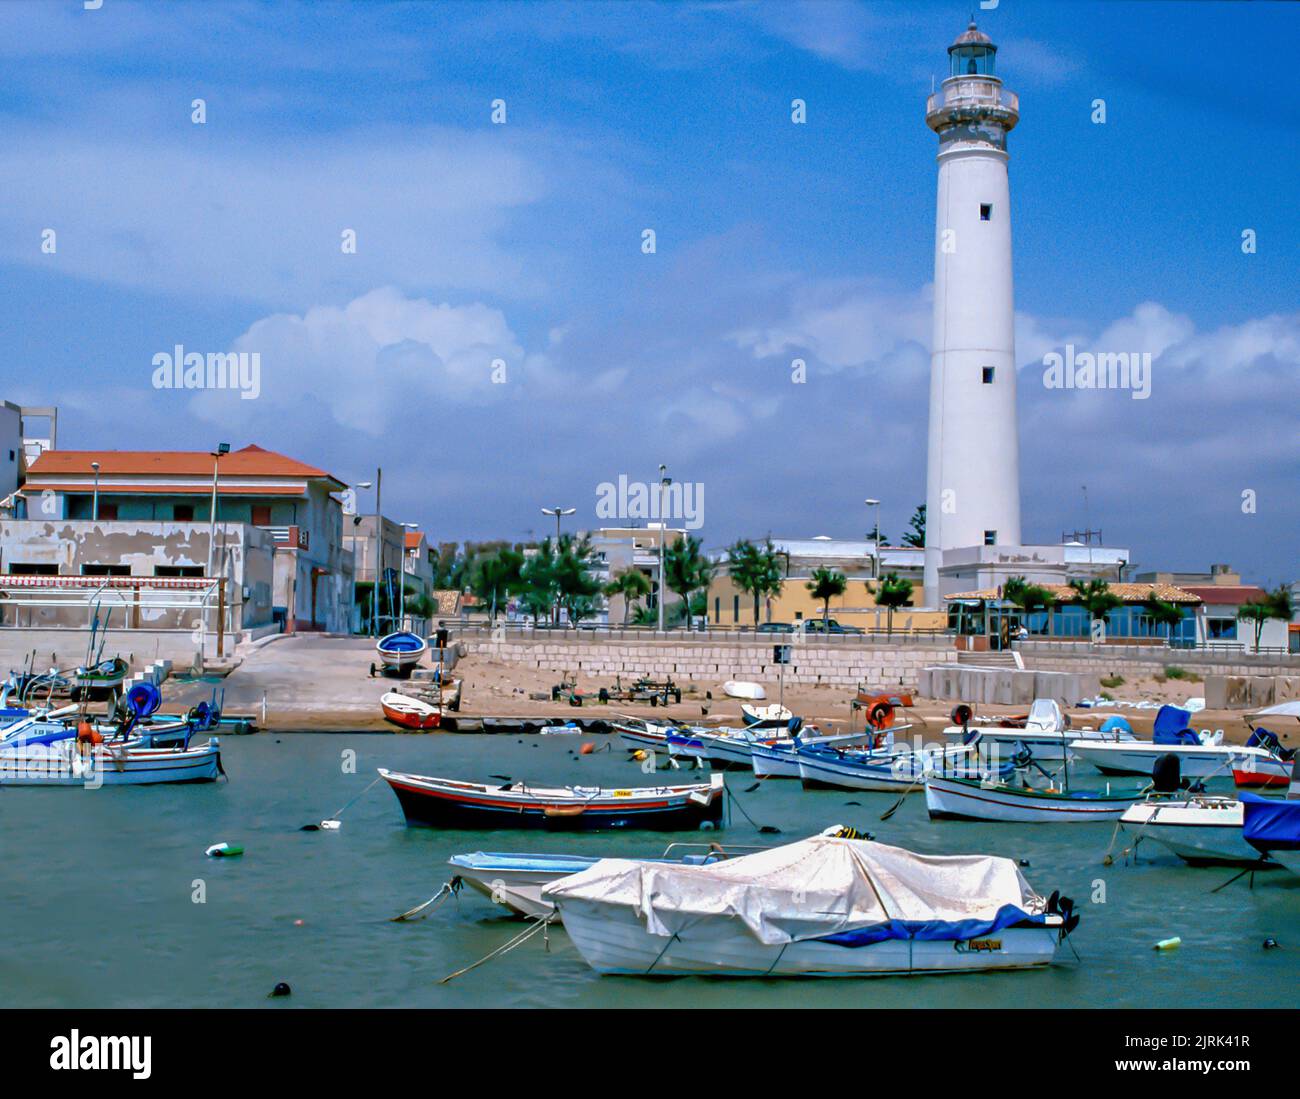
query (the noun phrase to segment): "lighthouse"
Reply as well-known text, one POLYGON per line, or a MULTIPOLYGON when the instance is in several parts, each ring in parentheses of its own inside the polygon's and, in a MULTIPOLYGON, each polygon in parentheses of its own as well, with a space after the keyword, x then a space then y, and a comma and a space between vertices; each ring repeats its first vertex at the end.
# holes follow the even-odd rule
POLYGON ((1018 98, 1004 88, 995 71, 996 45, 972 23, 949 48, 950 74, 927 100, 926 124, 938 135, 939 145, 929 431, 927 461, 927 499, 924 585, 928 601, 939 600, 938 579, 945 549, 1019 544, 1021 540, 1011 237, 1007 136, 1019 119, 1018 98))

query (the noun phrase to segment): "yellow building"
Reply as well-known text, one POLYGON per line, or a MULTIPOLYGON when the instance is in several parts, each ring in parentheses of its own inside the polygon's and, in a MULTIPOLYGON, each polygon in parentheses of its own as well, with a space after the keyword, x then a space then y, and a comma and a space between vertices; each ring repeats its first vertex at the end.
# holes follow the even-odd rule
MULTIPOLYGON (((779 594, 760 601, 758 621, 795 625, 802 620, 821 620, 824 608, 821 601, 814 599, 807 585, 818 566, 833 569, 847 577, 845 594, 830 600, 830 617, 841 625, 875 632, 887 629, 888 610, 877 606, 870 586, 877 576, 893 573, 914 583, 911 603, 894 611, 894 630, 941 630, 947 628, 947 611, 927 608, 922 583, 924 552, 921 548, 877 546, 872 542, 816 538, 801 540, 772 540, 782 562, 783 585, 779 594)), ((708 613, 710 625, 754 627, 753 594, 741 590, 731 581, 724 556, 708 592, 708 613)))

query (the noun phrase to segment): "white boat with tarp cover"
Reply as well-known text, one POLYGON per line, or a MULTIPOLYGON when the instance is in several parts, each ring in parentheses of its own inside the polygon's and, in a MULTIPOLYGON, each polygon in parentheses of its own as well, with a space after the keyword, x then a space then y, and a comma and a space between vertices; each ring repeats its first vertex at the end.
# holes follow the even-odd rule
POLYGON ((609 859, 545 887, 541 897, 555 906, 573 943, 590 966, 604 974, 791 977, 802 976, 872 976, 1030 968, 1051 964, 1059 944, 1078 922, 1072 902, 1038 896, 1011 859, 992 856, 929 856, 869 841, 818 836, 802 841, 718 863, 692 866, 609 859))
POLYGON ((1183 708, 1164 705, 1155 718, 1152 741, 1130 741, 1110 742, 1077 740, 1069 742, 1069 750, 1075 757, 1094 766, 1104 774, 1127 774, 1150 775, 1155 762, 1160 756, 1169 754, 1177 757, 1182 775, 1189 778, 1204 779, 1220 778, 1231 780, 1234 772, 1264 765, 1273 758, 1272 753, 1258 746, 1236 746, 1223 743, 1221 734, 1196 733, 1187 726, 1192 714, 1183 708))

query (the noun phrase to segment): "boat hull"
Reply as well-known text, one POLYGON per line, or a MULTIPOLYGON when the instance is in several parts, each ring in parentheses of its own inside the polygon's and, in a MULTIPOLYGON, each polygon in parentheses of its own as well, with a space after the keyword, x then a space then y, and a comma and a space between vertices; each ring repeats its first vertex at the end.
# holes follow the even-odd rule
POLYGON ((1144 796, 1135 792, 1131 795, 1103 795, 1096 798, 1026 792, 996 784, 983 784, 976 780, 961 780, 931 775, 926 781, 926 801, 931 819, 955 819, 1025 823, 1061 823, 1120 820, 1124 812, 1144 796))
POLYGON ((1191 865, 1226 864, 1237 865, 1258 863, 1262 855, 1244 840, 1242 830, 1243 812, 1241 803, 1230 799, 1214 799, 1210 801, 1153 802, 1136 804, 1121 817, 1121 829, 1137 841, 1150 839, 1191 865))
POLYGON ((381 771, 398 799, 408 825, 469 830, 518 828, 576 831, 621 830, 651 830, 672 831, 722 827, 724 806, 722 786, 696 788, 695 794, 666 791, 660 794, 603 799, 584 803, 564 798, 522 800, 507 790, 451 790, 422 784, 419 777, 381 771))
POLYGON ((96 747, 88 758, 82 754, 74 739, 44 746, 0 751, 0 786, 110 786, 199 783, 216 781, 221 773, 220 750, 216 741, 185 749, 96 747))
POLYGON ((1150 776, 1157 760, 1161 755, 1172 754, 1178 758, 1181 776, 1189 778, 1229 778, 1236 769, 1250 769, 1247 761, 1253 758, 1257 767, 1260 763, 1260 757, 1271 758, 1259 749, 1221 745, 1128 745, 1120 743, 1092 743, 1084 741, 1072 741, 1069 747, 1076 757, 1093 766, 1103 773, 1150 776))
POLYGON ((776 777, 797 779, 801 778, 798 758, 793 750, 777 748, 761 745, 755 745, 750 758, 751 767, 755 776, 763 779, 776 777))
POLYGON ((735 920, 706 920, 671 939, 650 934, 631 909, 582 899, 562 897, 556 902, 566 931, 585 961, 601 974, 677 976, 684 975, 731 977, 857 977, 1035 968, 1052 963, 1060 937, 1057 927, 1013 927, 967 942, 890 939, 857 948, 813 940, 777 945, 765 944, 739 930, 735 920))
POLYGON ((947 772, 981 777, 981 764, 971 753, 948 748, 945 758, 933 753, 898 752, 883 756, 877 761, 866 763, 848 757, 838 758, 802 752, 797 756, 801 782, 805 789, 855 790, 900 793, 913 788, 920 790, 925 770, 935 767, 944 768, 947 772))

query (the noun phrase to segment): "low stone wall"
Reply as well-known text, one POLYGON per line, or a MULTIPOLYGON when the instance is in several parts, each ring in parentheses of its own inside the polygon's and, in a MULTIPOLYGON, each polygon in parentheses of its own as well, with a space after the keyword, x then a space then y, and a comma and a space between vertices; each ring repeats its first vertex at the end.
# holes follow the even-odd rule
POLYGON ((924 668, 918 678, 918 692, 921 697, 965 702, 971 704, 985 703, 1028 706, 1035 698, 1050 698, 1065 706, 1073 706, 1082 699, 1095 697, 1100 687, 1097 674, 1089 673, 983 668, 954 664, 924 668))
MULTIPOLYGON (((731 679, 748 680, 769 684, 778 682, 781 666, 773 661, 773 645, 783 643, 779 636, 759 642, 624 641, 542 640, 500 640, 464 638, 469 654, 559 673, 572 672, 600 678, 651 676, 659 679, 671 675, 675 680, 714 683, 731 679)), ((923 667, 956 661, 956 651, 948 644, 894 646, 882 645, 821 645, 808 641, 791 643, 791 662, 785 666, 784 680, 789 684, 854 687, 860 683, 880 687, 915 686, 923 667)))
POLYGON ((1033 669, 1096 673, 1099 677, 1116 674, 1128 676, 1152 675, 1166 666, 1175 665, 1195 672, 1203 677, 1214 675, 1261 676, 1300 676, 1300 656, 1260 655, 1241 653, 1196 651, 1143 646, 1072 644, 1028 641, 1020 643, 1017 647, 1026 666, 1033 669))
POLYGON ((1205 696, 1207 707, 1211 709, 1257 709, 1288 701, 1300 700, 1300 675, 1283 676, 1212 675, 1205 678, 1205 696))

